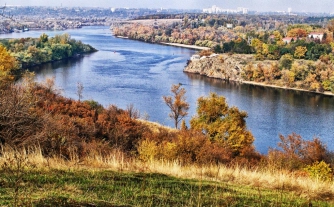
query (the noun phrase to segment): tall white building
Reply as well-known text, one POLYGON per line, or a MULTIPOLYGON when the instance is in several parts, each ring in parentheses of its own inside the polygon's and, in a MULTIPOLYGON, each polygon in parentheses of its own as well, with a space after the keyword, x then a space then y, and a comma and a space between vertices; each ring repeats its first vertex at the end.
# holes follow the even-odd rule
POLYGON ((247 8, 239 7, 238 6, 237 10, 229 9, 223 9, 219 7, 218 7, 215 5, 214 5, 210 8, 203 9, 203 13, 217 14, 220 13, 239 13, 246 14, 248 13, 248 9, 247 8))

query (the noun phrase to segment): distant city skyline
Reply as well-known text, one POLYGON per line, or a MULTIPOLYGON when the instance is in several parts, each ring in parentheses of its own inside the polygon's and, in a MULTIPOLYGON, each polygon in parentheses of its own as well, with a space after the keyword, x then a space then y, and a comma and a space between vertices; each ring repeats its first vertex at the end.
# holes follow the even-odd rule
POLYGON ((226 9, 235 9, 238 7, 244 7, 250 10, 263 12, 268 11, 287 11, 289 7, 294 12, 305 12, 326 13, 330 13, 334 12, 334 0, 320 0, 316 1, 294 0, 295 1, 287 0, 236 0, 232 1, 224 0, 185 0, 187 1, 173 0, 166 1, 160 0, 122 0, 124 1, 112 0, 62 0, 53 1, 45 0, 11 0, 9 1, 1 1, 1 4, 28 6, 44 6, 83 7, 93 7, 136 8, 157 8, 180 9, 200 9, 209 8, 215 5, 218 7, 226 9))

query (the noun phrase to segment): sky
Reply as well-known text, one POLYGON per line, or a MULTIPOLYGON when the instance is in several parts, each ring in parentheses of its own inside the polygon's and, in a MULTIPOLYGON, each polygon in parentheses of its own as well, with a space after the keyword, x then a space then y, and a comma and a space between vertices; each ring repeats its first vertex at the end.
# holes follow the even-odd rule
POLYGON ((314 1, 304 0, 51 0, 11 0, 7 2, 3 0, 1 0, 1 4, 28 6, 53 6, 74 7, 78 6, 83 7, 110 7, 119 8, 123 7, 132 8, 164 8, 187 9, 199 9, 208 8, 214 5, 226 9, 235 9, 238 7, 244 7, 254 11, 287 11, 289 7, 292 11, 303 12, 322 12, 329 13, 334 12, 334 0, 318 0, 314 1))

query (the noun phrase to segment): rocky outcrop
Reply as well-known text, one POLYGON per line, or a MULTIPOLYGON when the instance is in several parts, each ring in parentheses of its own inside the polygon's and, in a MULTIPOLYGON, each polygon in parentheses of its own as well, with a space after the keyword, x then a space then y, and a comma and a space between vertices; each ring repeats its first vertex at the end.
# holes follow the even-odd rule
MULTIPOLYGON (((280 63, 276 60, 269 60, 259 61, 255 60, 254 55, 242 54, 221 54, 217 55, 215 54, 208 57, 199 57, 199 55, 195 55, 189 60, 187 65, 184 69, 184 72, 200 74, 208 77, 226 80, 231 81, 241 82, 247 84, 258 85, 266 87, 270 87, 286 89, 293 90, 305 91, 318 93, 326 95, 334 96, 334 93, 327 91, 323 91, 306 88, 298 87, 295 81, 293 88, 290 83, 286 83, 286 80, 279 79, 271 80, 271 82, 259 81, 261 82, 252 81, 244 79, 245 75, 244 70, 246 67, 250 66, 254 69, 261 67, 265 68, 269 68, 280 63)), ((296 63, 300 65, 306 65, 305 60, 295 60, 295 64, 296 63)), ((301 85, 300 82, 299 80, 299 85, 301 85)))
POLYGON ((219 55, 213 55, 209 57, 202 57, 201 59, 189 60, 188 65, 184 68, 184 72, 195 73, 208 76, 209 77, 222 79, 226 80, 237 81, 239 82, 243 80, 241 76, 243 68, 249 63, 255 61, 254 57, 253 55, 237 54, 232 55, 226 54, 221 54, 219 55))

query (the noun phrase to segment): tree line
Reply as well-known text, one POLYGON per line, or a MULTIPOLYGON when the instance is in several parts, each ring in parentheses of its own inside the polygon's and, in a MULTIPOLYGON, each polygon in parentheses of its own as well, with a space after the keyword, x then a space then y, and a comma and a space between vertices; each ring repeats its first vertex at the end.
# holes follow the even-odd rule
MULTIPOLYGON (((276 25, 274 29, 260 29, 256 27, 256 22, 251 24, 237 19, 233 17, 225 16, 205 15, 184 15, 182 21, 169 24, 165 23, 148 25, 137 23, 120 25, 112 30, 115 36, 123 36, 142 41, 156 43, 165 42, 208 47, 217 53, 230 53, 253 54, 259 60, 279 60, 284 54, 290 54, 296 59, 318 60, 321 55, 331 54, 334 48, 333 34, 334 28, 334 19, 327 22, 326 26, 322 27, 318 25, 298 24, 291 24, 287 26, 283 26, 280 24, 276 25), (312 36, 310 32, 318 32, 323 34, 321 39, 312 36), (291 40, 284 40, 285 36, 291 38, 291 40), (233 28, 229 28, 228 25, 233 25, 233 28)), ((257 22, 259 25, 263 22, 257 22)))

